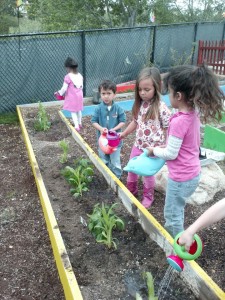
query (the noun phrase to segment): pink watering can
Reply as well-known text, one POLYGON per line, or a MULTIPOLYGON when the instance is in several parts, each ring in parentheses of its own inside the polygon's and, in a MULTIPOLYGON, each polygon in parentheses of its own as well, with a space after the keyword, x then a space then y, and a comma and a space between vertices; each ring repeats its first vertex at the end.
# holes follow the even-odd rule
POLYGON ((115 131, 108 131, 108 134, 107 132, 103 132, 100 136, 98 141, 100 149, 106 154, 111 154, 117 150, 117 146, 118 146, 120 142, 120 138, 117 132, 115 131))
POLYGON ((120 143, 120 139, 119 134, 115 131, 108 131, 107 135, 106 136, 106 137, 108 141, 108 145, 111 147, 117 147, 120 143))
POLYGON ((194 239, 193 243, 190 248, 189 252, 186 251, 184 246, 179 245, 179 237, 181 236, 182 232, 175 237, 173 246, 175 251, 176 255, 171 255, 167 257, 167 261, 173 268, 179 272, 183 271, 184 267, 183 260, 194 260, 198 258, 201 255, 203 247, 203 244, 200 238, 197 234, 194 235, 194 239))
POLYGON ((64 100, 65 97, 60 95, 58 92, 55 92, 54 95, 57 100, 64 100))

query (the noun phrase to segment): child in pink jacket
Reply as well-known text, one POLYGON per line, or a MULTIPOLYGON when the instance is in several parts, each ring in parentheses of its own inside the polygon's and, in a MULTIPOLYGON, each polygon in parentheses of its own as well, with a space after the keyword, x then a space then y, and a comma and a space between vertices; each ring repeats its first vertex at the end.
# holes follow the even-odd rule
POLYGON ((83 77, 78 71, 78 63, 73 59, 69 57, 65 61, 64 65, 67 70, 68 74, 64 77, 64 82, 62 87, 59 91, 55 93, 56 98, 59 99, 59 96, 63 96, 64 94, 64 102, 63 109, 71 112, 71 114, 74 124, 76 130, 78 131, 81 129, 82 125, 82 121, 83 99, 83 77))

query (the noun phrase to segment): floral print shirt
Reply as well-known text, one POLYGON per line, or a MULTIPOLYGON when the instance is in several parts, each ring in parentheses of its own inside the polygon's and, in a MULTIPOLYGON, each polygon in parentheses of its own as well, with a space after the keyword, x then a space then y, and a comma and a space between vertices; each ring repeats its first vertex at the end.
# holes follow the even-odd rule
POLYGON ((171 112, 170 111, 164 102, 160 101, 159 114, 159 120, 157 117, 155 120, 149 119, 145 121, 145 115, 151 105, 149 102, 145 102, 143 101, 141 105, 138 117, 135 121, 137 122, 136 137, 134 146, 140 149, 142 149, 148 147, 152 147, 159 146, 165 144, 166 138, 165 133, 165 129, 168 128, 170 116, 171 116, 171 112))

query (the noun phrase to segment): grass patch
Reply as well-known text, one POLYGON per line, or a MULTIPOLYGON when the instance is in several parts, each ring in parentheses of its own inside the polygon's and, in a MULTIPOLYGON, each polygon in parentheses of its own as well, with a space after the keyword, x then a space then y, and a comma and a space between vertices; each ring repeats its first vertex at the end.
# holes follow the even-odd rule
POLYGON ((19 123, 19 119, 17 113, 18 112, 8 112, 10 113, 6 113, 0 114, 0 124, 17 124, 19 123))

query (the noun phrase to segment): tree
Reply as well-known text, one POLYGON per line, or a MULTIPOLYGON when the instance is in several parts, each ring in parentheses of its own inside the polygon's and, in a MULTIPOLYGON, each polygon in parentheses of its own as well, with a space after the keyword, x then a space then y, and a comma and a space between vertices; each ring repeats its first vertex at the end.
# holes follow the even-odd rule
POLYGON ((197 1, 191 0, 184 0, 178 5, 176 1, 173 1, 173 6, 176 11, 178 15, 178 18, 180 22, 187 22, 208 21, 218 21, 223 20, 222 14, 225 9, 225 4, 224 0, 200 0, 196 2, 197 1))
POLYGON ((138 23, 144 24, 148 23, 148 18, 150 11, 149 5, 147 4, 147 0, 103 0, 90 0, 86 1, 80 0, 69 0, 65 1, 53 0, 34 0, 30 3, 30 7, 28 11, 29 18, 39 18, 42 20, 43 28, 46 30, 65 30, 78 29, 101 28, 106 28, 130 26, 134 26, 138 23))
POLYGON ((9 27, 18 26, 18 22, 16 12, 16 2, 12 0, 0 0, 0 16, 1 14, 0 23, 0 34, 7 34, 9 31, 9 27))
MULTIPOLYGON (((185 0, 177 2, 176 0, 84 0, 68 0, 64 1, 58 0, 29 0, 28 15, 29 19, 40 21, 42 25, 41 31, 84 30, 98 28, 129 27, 140 25, 152 24, 149 20, 150 11, 153 11, 156 17, 155 24, 166 24, 182 22, 215 21, 223 20, 222 14, 225 10, 225 5, 224 0, 200 0, 197 2, 193 0, 185 0)), ((4 12, 8 15, 12 13, 12 7, 16 5, 14 0, 0 0, 0 4, 5 4, 0 7, 4 7, 4 12)))

